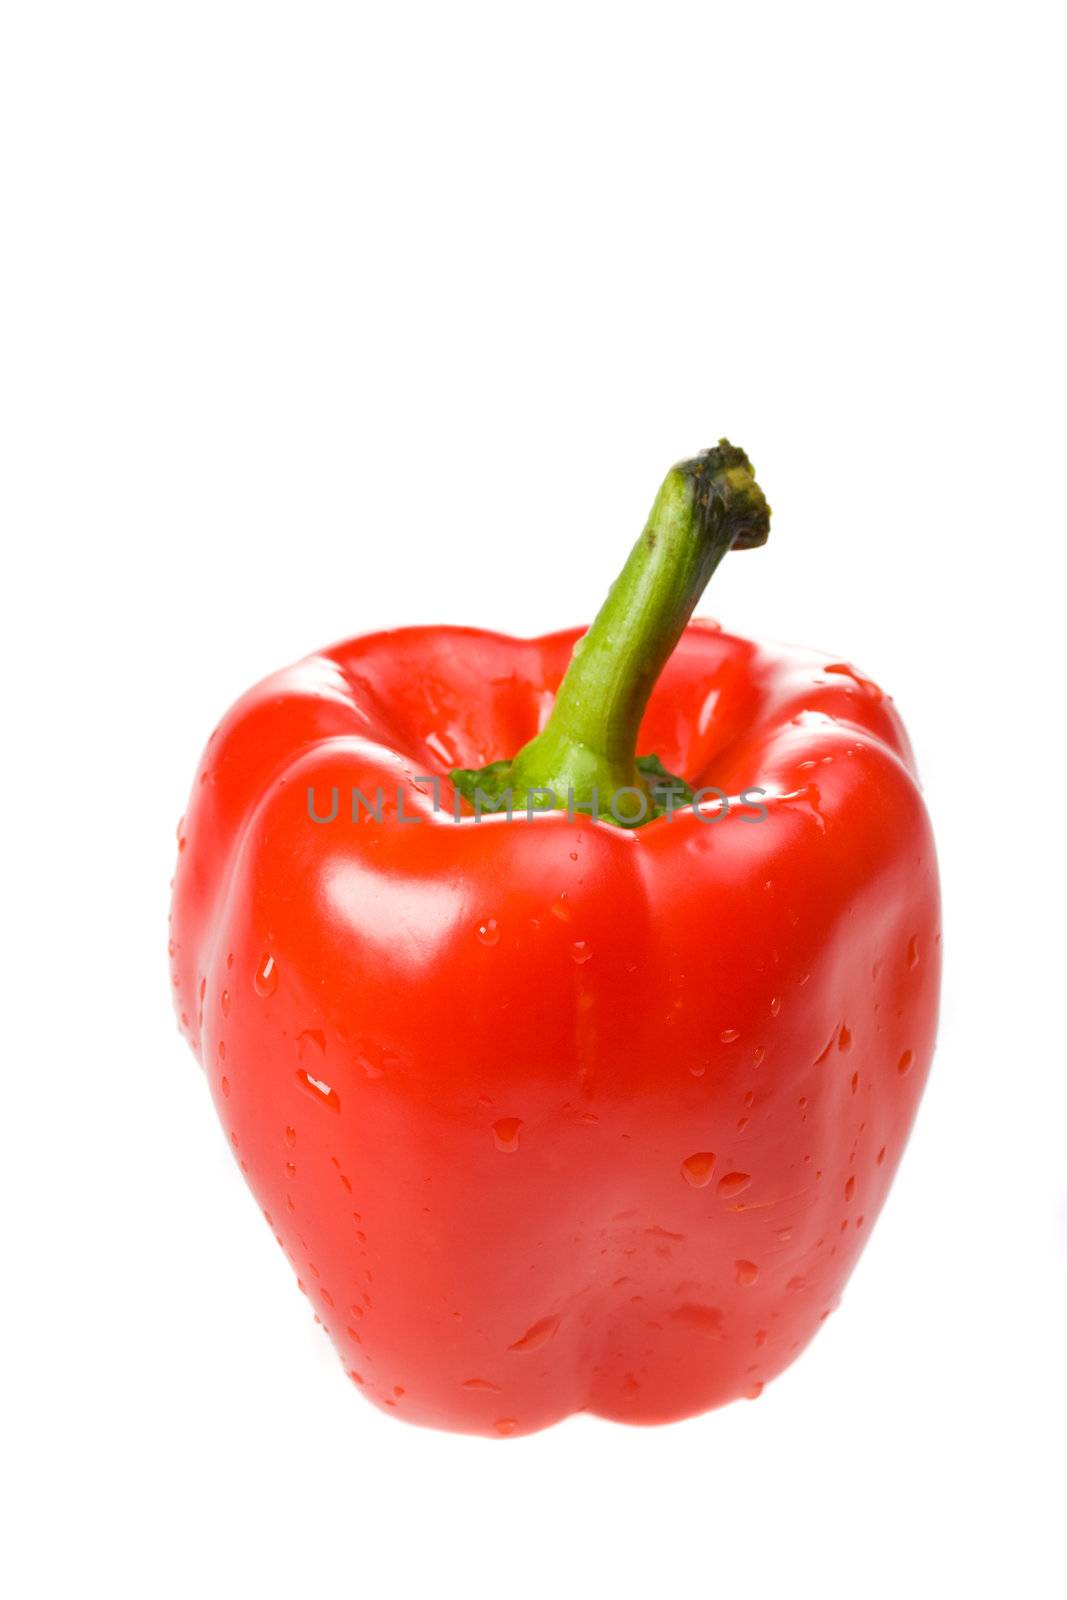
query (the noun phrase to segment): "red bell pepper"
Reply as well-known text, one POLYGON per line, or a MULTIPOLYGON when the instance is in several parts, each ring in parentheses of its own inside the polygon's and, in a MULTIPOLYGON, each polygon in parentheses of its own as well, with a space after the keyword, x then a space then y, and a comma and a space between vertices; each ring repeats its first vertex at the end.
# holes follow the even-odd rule
POLYGON ((354 639, 275 675, 241 699, 209 741, 180 832, 170 943, 177 1007, 241 1169, 353 1380, 374 1402, 418 1423, 499 1436, 531 1432, 579 1410, 643 1424, 679 1418, 760 1390, 800 1352, 832 1309, 880 1211, 911 1126, 933 1048, 939 984, 939 900, 934 848, 905 731, 888 697, 848 664, 807 651, 766 647, 688 619, 709 575, 726 550, 764 542, 769 514, 745 456, 725 444, 668 473, 641 538, 592 629, 524 641, 465 628, 413 628, 354 639))

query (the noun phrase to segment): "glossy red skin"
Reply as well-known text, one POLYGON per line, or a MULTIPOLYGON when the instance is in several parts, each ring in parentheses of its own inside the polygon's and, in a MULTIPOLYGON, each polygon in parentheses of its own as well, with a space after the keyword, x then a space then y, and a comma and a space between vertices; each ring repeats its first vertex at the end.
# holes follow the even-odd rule
POLYGON ((878 1215, 910 1129, 933 1050, 939 985, 939 897, 934 847, 905 732, 889 700, 848 667, 810 652, 759 646, 700 622, 690 627, 655 690, 638 745, 693 782, 770 791, 765 822, 736 806, 714 824, 683 811, 630 832, 567 815, 452 821, 447 777, 438 815, 412 777, 510 756, 543 724, 578 631, 526 642, 467 629, 410 629, 351 640, 270 678, 238 702, 209 742, 182 827, 171 920, 176 1005, 245 1176, 352 1378, 375 1403, 419 1424, 497 1436, 531 1432, 581 1409, 628 1423, 662 1423, 756 1393, 795 1358, 833 1308, 878 1215), (349 790, 382 784, 386 819, 348 822, 349 790), (308 785, 322 815, 339 787, 339 819, 325 826, 308 819, 308 785), (397 785, 422 821, 396 821, 397 785))

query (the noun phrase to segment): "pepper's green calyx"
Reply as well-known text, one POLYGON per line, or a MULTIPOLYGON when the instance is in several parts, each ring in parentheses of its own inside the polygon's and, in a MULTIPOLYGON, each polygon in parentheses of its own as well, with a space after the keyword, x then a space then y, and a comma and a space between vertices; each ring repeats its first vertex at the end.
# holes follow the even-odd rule
POLYGON ((450 774, 457 788, 477 809, 500 810, 510 801, 516 810, 561 809, 594 815, 630 828, 688 802, 693 795, 684 781, 667 773, 655 756, 637 757, 635 741, 654 684, 678 642, 716 566, 730 549, 755 548, 768 540, 770 510, 745 453, 721 439, 718 446, 673 467, 664 479, 645 527, 592 626, 577 643, 546 726, 513 757, 479 769, 456 769, 450 774))

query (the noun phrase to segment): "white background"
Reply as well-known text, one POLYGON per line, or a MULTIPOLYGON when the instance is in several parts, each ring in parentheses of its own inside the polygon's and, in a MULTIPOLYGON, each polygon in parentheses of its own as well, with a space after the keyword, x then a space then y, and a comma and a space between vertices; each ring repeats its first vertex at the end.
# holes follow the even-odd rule
POLYGON ((4 769, 4 1439, 10 1474, 0 1569, 12 1596, 577 1595, 859 1596, 1062 1592, 1065 1243, 1063 480, 1062 44, 1051 5, 662 5, 54 4, 5 6, 0 49, 4 769), (589 619, 670 462, 725 432, 750 451, 775 510, 769 547, 724 563, 704 608, 734 629, 828 648, 892 691, 915 741, 939 842, 946 904, 944 1020, 934 1074, 896 1189, 836 1317, 763 1399, 655 1432, 581 1420, 507 1445, 410 1429, 373 1411, 345 1381, 224 1146, 202 1079, 171 1018, 164 946, 174 833, 202 742, 227 704, 265 672, 338 637, 407 621, 456 621, 532 633, 589 619))

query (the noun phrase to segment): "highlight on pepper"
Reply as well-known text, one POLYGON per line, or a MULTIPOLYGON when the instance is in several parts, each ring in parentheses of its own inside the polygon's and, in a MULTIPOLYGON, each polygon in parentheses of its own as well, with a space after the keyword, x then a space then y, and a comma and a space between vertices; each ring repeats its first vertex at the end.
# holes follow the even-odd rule
POLYGON ((353 1387, 397 1419, 499 1439, 533 1432, 580 1411, 625 1423, 662 1423, 761 1395, 832 1314, 887 1196, 917 1109, 935 1044, 940 972, 940 908, 935 848, 906 732, 890 697, 846 660, 735 636, 692 614, 723 556, 767 542, 771 512, 745 453, 724 441, 669 470, 636 542, 592 625, 525 640, 460 626, 414 627, 353 638, 272 675, 234 705, 206 744, 181 826, 169 935, 178 1024, 199 1060, 235 1159, 353 1387))

